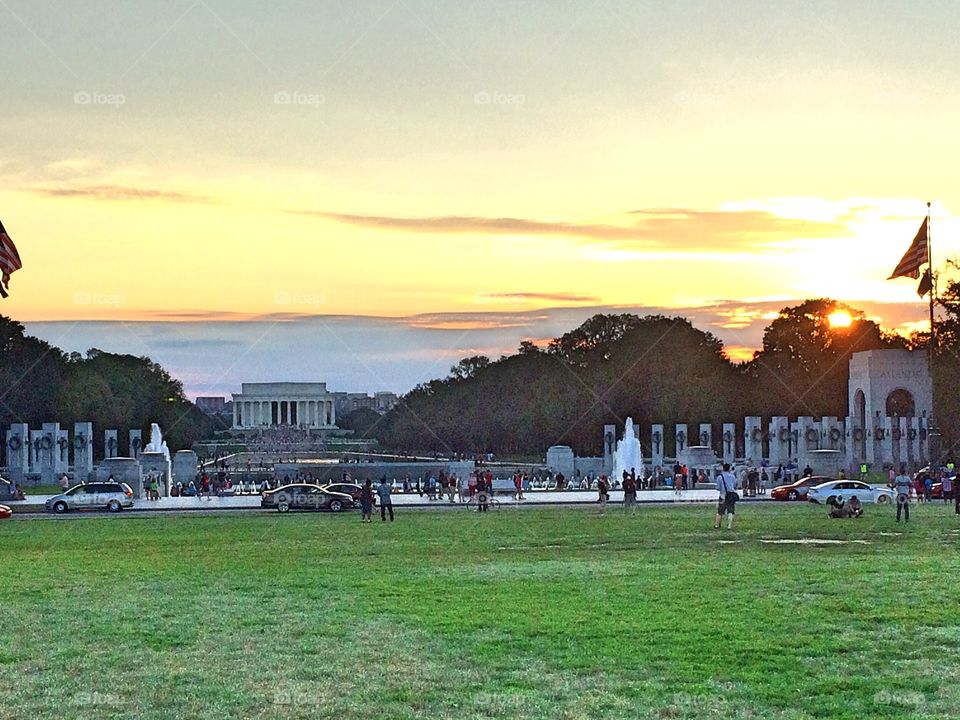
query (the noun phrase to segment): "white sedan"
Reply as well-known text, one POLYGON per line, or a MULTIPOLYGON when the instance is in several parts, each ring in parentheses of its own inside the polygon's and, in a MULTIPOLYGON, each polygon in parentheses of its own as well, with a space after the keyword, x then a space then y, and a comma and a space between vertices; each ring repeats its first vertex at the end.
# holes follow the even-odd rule
POLYGON ((830 504, 829 499, 833 498, 847 502, 855 495, 861 503, 878 503, 882 504, 895 502, 896 496, 895 492, 889 488, 877 487, 857 480, 838 480, 824 483, 813 487, 808 490, 807 497, 810 502, 830 504))

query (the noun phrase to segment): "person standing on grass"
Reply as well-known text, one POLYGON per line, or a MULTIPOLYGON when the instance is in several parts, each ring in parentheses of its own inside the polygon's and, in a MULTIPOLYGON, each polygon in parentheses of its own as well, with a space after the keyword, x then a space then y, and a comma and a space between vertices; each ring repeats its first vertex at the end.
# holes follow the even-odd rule
POLYGON ((478 512, 488 512, 488 487, 486 477, 484 473, 478 473, 476 491, 477 507, 478 505, 478 512))
POLYGON ((377 493, 380 503, 381 518, 385 523, 387 514, 389 511, 390 521, 394 522, 394 512, 392 507, 391 488, 387 482, 386 477, 382 477, 377 489, 377 493))
POLYGON ((367 523, 372 522, 372 511, 374 499, 373 494, 372 481, 368 478, 362 488, 360 496, 362 515, 362 522, 367 523))
POLYGON ((600 509, 599 513, 601 517, 605 515, 606 507, 609 496, 609 484, 606 476, 602 474, 598 480, 598 501, 600 505, 600 509))
POLYGON ((942 497, 945 504, 949 504, 953 491, 953 483, 948 473, 945 470, 942 474, 941 484, 942 492, 942 497))
POLYGON ((896 520, 899 524, 903 513, 905 522, 909 522, 909 500, 912 482, 910 476, 907 474, 905 466, 901 466, 900 473, 895 479, 894 486, 897 494, 896 501, 896 520))
POLYGON ((629 474, 625 471, 622 485, 624 494, 624 513, 630 510, 632 515, 636 514, 637 488, 635 476, 635 470, 631 469, 629 474))
POLYGON ((728 463, 724 463, 722 472, 717 476, 716 487, 719 492, 719 498, 714 529, 720 529, 724 514, 727 516, 727 530, 732 529, 735 512, 735 505, 739 497, 736 491, 736 478, 728 463))

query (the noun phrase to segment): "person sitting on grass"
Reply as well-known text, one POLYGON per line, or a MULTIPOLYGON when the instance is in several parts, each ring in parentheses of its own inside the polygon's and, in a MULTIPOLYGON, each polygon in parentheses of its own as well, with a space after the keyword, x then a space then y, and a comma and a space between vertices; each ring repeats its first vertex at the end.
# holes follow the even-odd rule
POLYGON ((859 500, 857 496, 853 496, 850 500, 847 507, 851 517, 861 517, 863 514, 863 507, 859 500))
POLYGON ((842 498, 835 498, 831 497, 828 501, 828 503, 831 507, 829 514, 829 518, 844 518, 849 517, 849 510, 844 506, 845 504, 842 498))

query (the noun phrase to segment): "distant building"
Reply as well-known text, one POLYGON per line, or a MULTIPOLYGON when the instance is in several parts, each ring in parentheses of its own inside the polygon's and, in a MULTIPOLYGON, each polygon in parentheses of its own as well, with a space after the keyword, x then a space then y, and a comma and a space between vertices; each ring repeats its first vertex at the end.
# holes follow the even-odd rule
POLYGON ((202 396, 196 398, 195 405, 203 412, 208 415, 217 415, 224 414, 227 409, 227 405, 226 398, 222 396, 202 396))
POLYGON ((386 413, 394 407, 399 400, 398 396, 392 392, 383 391, 370 395, 366 393, 354 393, 340 392, 332 393, 335 399, 337 414, 344 415, 359 409, 368 409, 381 414, 386 413))
POLYGON ((393 409, 399 401, 399 398, 397 394, 392 392, 383 391, 375 393, 374 397, 376 401, 376 408, 379 413, 386 413, 393 409))

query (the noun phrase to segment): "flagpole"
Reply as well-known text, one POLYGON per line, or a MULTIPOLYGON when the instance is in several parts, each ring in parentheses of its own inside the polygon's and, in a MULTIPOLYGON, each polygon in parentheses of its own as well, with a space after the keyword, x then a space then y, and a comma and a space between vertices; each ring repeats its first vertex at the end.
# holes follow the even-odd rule
POLYGON ((934 266, 932 252, 931 227, 931 202, 927 201, 927 206, 928 210, 926 228, 927 226, 927 236, 926 240, 927 244, 928 271, 930 272, 931 286, 929 297, 930 342, 930 362, 931 374, 933 371, 934 358, 936 351, 935 303, 936 287, 936 280, 934 274, 934 266))
POLYGON ((931 202, 927 201, 928 208, 926 225, 927 231, 927 250, 928 270, 930 274, 931 286, 929 296, 929 312, 930 332, 928 360, 931 383, 931 392, 933 404, 931 408, 931 416, 928 420, 927 434, 929 455, 928 462, 931 471, 939 472, 940 463, 939 450, 939 434, 936 424, 936 414, 935 410, 936 400, 936 377, 935 368, 937 337, 935 319, 935 305, 937 289, 937 282, 934 270, 932 251, 931 220, 931 202))

